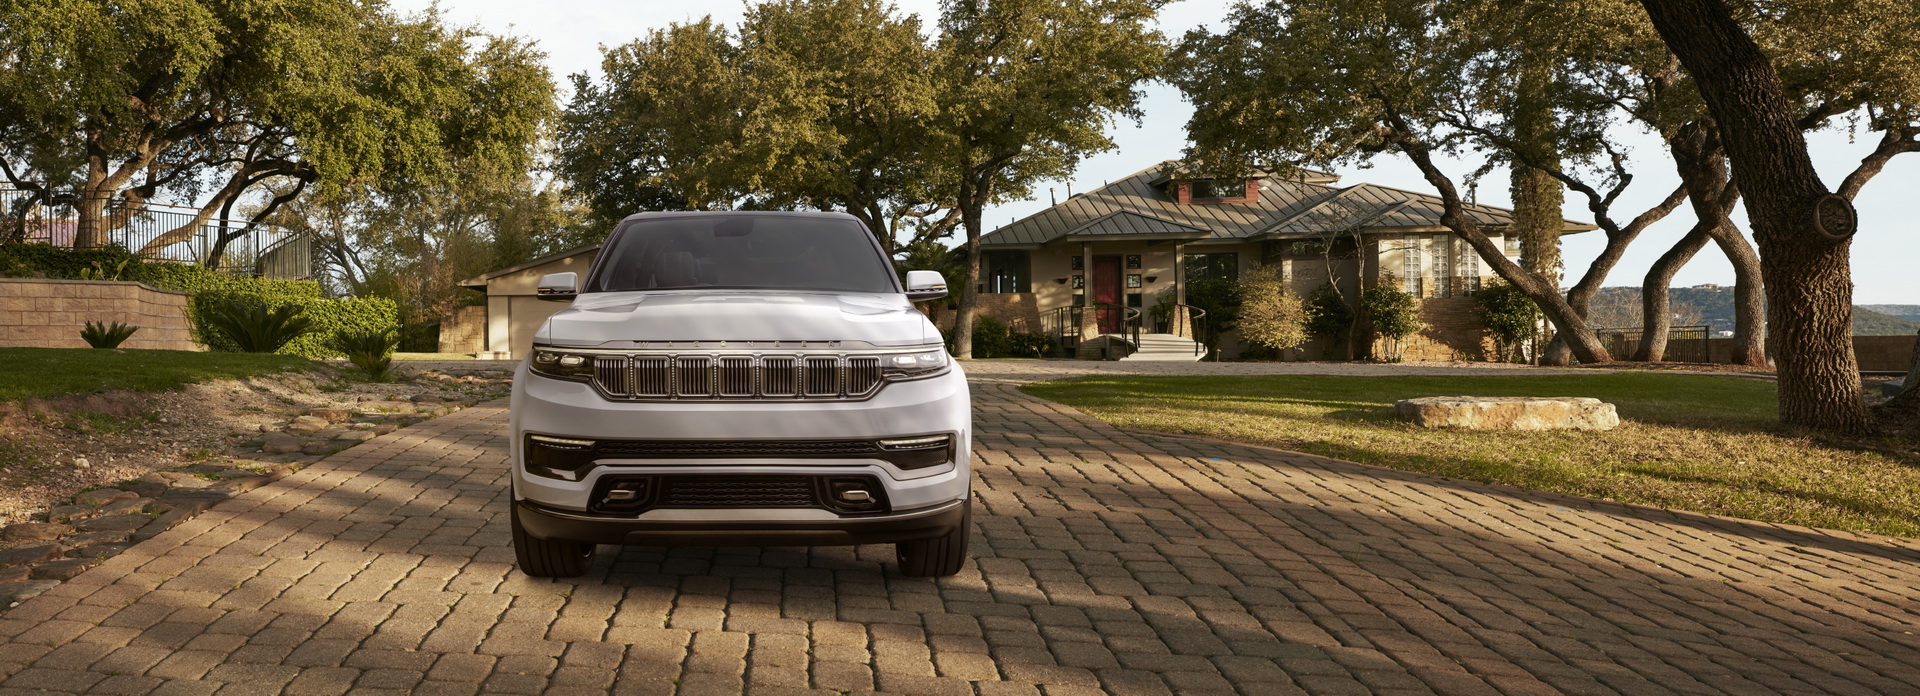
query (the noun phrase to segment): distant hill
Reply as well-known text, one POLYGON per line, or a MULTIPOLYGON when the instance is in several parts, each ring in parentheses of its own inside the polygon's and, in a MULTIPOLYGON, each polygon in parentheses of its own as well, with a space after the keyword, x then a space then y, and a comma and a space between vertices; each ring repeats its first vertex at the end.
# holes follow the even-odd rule
MULTIPOLYGON (((1678 321, 1684 324, 1706 324, 1714 334, 1734 329, 1734 287, 1702 284, 1701 286, 1671 288, 1670 295, 1675 312, 1683 315, 1678 321)), ((1854 334, 1859 335, 1911 335, 1920 330, 1920 305, 1868 305, 1854 307, 1854 334)), ((1596 296, 1592 304, 1592 320, 1596 326, 1611 328, 1638 328, 1641 323, 1640 287, 1604 287, 1596 296)))
POLYGON ((1920 322, 1920 305, 1899 305, 1882 304, 1878 305, 1858 305, 1865 308, 1882 314, 1909 321, 1920 322))

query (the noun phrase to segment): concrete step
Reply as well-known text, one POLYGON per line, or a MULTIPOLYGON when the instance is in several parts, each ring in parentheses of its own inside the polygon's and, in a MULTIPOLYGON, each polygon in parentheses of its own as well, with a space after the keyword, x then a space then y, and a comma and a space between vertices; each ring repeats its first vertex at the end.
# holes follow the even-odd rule
POLYGON ((1138 351, 1120 359, 1124 361, 1198 361, 1205 353, 1194 340, 1170 334, 1142 334, 1139 339, 1138 351))

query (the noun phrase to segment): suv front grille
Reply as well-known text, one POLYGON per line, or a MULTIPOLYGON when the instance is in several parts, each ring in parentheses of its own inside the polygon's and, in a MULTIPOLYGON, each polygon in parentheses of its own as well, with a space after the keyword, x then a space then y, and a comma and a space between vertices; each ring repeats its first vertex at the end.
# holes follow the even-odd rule
POLYGON ((818 505, 810 477, 791 476, 748 479, 744 477, 692 479, 688 478, 667 477, 662 482, 659 507, 684 508, 790 508, 813 507, 818 505))
POLYGON ((657 509, 822 509, 845 515, 886 514, 890 508, 885 489, 874 476, 866 475, 794 475, 790 476, 688 475, 652 475, 610 474, 597 480, 588 506, 589 512, 626 516, 657 509))
POLYGON ((881 358, 869 356, 813 355, 656 355, 632 354, 595 357, 593 382, 608 398, 624 400, 850 400, 870 397, 882 383, 881 358))

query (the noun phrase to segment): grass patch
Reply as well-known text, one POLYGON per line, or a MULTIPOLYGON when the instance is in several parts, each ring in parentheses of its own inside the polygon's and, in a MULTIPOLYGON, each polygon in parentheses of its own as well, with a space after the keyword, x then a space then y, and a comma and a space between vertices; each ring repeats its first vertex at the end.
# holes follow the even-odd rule
POLYGON ((122 352, 88 349, 0 348, 0 402, 91 393, 114 388, 146 392, 174 390, 190 383, 221 379, 236 379, 317 368, 319 364, 302 357, 286 355, 149 350, 126 350, 122 352))
POLYGON ((1404 470, 1551 492, 1764 521, 1910 537, 1920 535, 1920 459, 1915 442, 1885 442, 1878 452, 1857 449, 1778 429, 1774 384, 1766 381, 1648 373, 1555 376, 1355 377, 1299 376, 1170 377, 1094 376, 1025 385, 1024 392, 1072 406, 1119 427, 1192 434, 1264 445, 1404 470), (1423 429, 1399 421, 1392 406, 1398 399, 1446 395, 1503 396, 1590 396, 1616 404, 1625 422, 1614 431, 1480 432, 1423 429))

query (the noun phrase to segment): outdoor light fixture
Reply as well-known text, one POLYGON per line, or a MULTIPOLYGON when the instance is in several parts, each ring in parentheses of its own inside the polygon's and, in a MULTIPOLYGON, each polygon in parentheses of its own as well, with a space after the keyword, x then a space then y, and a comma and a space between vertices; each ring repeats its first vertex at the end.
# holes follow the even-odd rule
POLYGON ((1065 277, 1055 278, 1056 283, 1064 285, 1069 279, 1065 277))
POLYGON ((1145 279, 1147 283, 1153 283, 1157 281, 1157 276, 1146 276, 1145 279))

